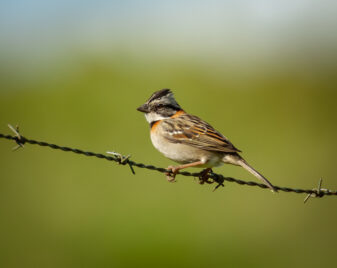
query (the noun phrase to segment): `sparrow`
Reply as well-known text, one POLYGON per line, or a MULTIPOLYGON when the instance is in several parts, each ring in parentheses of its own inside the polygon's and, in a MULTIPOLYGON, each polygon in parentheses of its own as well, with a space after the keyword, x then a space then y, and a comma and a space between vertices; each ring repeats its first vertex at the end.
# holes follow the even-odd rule
POLYGON ((169 170, 168 181, 174 181, 176 175, 180 170, 191 167, 206 168, 202 172, 201 183, 208 182, 208 176, 212 169, 223 164, 230 164, 242 167, 259 179, 274 192, 277 192, 273 185, 260 173, 248 164, 239 154, 241 151, 234 146, 227 138, 209 124, 198 117, 185 112, 177 102, 174 97, 173 92, 169 89, 163 89, 153 93, 149 99, 144 104, 137 108, 137 110, 144 113, 146 119, 150 125, 150 136, 154 147, 166 157, 180 164, 177 166, 170 166, 166 169, 169 170))

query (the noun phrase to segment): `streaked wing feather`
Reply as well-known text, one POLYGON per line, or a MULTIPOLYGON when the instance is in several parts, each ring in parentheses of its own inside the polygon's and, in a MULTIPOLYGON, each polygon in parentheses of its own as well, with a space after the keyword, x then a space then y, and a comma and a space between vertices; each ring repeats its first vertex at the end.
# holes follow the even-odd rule
POLYGON ((230 141, 206 122, 195 116, 187 114, 185 114, 176 118, 164 119, 161 125, 163 127, 164 137, 168 140, 173 143, 180 143, 193 146, 202 149, 211 151, 226 152, 240 152, 230 141))

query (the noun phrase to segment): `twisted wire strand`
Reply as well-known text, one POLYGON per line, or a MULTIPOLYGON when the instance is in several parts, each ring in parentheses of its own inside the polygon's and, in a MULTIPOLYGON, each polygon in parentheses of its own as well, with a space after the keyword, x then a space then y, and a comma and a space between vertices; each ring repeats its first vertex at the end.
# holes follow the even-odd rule
MULTIPOLYGON (((127 157, 125 157, 120 154, 116 153, 112 156, 105 155, 100 153, 96 153, 79 149, 63 146, 58 145, 46 142, 29 139, 20 135, 15 136, 2 134, 0 132, 0 138, 2 138, 10 140, 14 140, 18 145, 22 147, 26 143, 50 148, 83 155, 90 157, 96 157, 100 159, 105 159, 109 161, 114 161, 120 164, 129 166, 133 174, 135 174, 133 167, 143 168, 145 169, 154 170, 162 173, 166 173, 169 171, 167 169, 135 162, 131 160, 127 157)), ((287 187, 275 186, 274 187, 277 191, 290 192, 300 194, 304 193, 309 195, 305 200, 309 197, 337 196, 337 191, 333 191, 331 190, 318 188, 319 189, 299 189, 287 187)), ((214 181, 218 183, 215 189, 216 189, 220 186, 224 186, 224 181, 236 183, 240 185, 245 185, 259 187, 265 189, 270 189, 266 185, 252 181, 246 181, 230 177, 226 177, 220 174, 215 173, 211 172, 210 176, 214 181)), ((192 173, 184 171, 177 174, 184 176, 196 177, 200 177, 200 173, 192 173)))

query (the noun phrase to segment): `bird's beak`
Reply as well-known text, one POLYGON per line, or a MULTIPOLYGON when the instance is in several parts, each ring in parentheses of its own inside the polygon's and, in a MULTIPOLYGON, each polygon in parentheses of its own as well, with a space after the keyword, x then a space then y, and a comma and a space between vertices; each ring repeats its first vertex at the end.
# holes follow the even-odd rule
POLYGON ((137 108, 137 110, 141 112, 146 113, 150 112, 149 109, 148 105, 146 103, 137 108))

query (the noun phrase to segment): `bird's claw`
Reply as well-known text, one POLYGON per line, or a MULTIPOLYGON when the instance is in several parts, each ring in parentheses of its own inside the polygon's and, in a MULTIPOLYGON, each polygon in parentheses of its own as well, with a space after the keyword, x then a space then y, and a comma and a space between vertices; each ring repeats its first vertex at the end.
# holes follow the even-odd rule
POLYGON ((212 170, 211 168, 208 168, 204 170, 200 173, 199 178, 199 184, 201 184, 201 185, 205 183, 210 184, 214 183, 214 181, 210 180, 210 175, 209 175, 212 170))
POLYGON ((173 166, 170 166, 166 169, 169 171, 165 173, 166 177, 169 183, 170 182, 176 182, 175 178, 177 173, 178 173, 179 169, 177 169, 177 168, 173 166))

